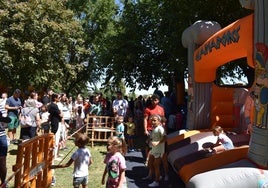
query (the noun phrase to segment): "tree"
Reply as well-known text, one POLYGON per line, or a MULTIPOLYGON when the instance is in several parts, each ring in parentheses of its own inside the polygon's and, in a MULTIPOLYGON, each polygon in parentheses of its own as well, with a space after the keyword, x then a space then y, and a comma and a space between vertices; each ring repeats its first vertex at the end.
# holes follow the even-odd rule
POLYGON ((181 36, 183 31, 197 20, 211 20, 216 21, 224 27, 237 19, 249 14, 251 12, 240 7, 239 1, 228 0, 223 3, 222 1, 207 0, 203 1, 199 0, 194 1, 194 3, 187 0, 171 0, 167 1, 159 0, 149 0, 131 1, 125 0, 123 10, 120 18, 117 23, 118 35, 112 36, 107 46, 107 52, 102 54, 101 60, 107 72, 106 83, 116 83, 124 77, 127 86, 134 88, 137 86, 141 89, 146 89, 151 86, 155 87, 160 84, 172 85, 176 82, 183 82, 187 71, 187 52, 181 43, 181 36))
POLYGON ((38 90, 43 88, 50 87, 60 91, 70 84, 70 80, 78 80, 78 74, 86 68, 82 63, 88 61, 89 48, 85 48, 83 32, 80 22, 74 16, 73 11, 66 9, 64 1, 58 0, 40 0, 36 1, 4 0, 0 2, 0 25, 1 29, 0 34, 0 61, 2 69, 0 71, 2 82, 7 86, 13 88, 17 87, 25 90, 29 86, 33 86, 38 90))

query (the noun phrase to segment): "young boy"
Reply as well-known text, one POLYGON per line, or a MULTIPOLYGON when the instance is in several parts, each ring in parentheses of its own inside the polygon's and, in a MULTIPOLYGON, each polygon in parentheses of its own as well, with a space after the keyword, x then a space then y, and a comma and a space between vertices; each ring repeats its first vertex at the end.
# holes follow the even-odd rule
POLYGON ((81 183, 83 188, 87 188, 88 181, 88 177, 89 173, 88 170, 89 165, 91 165, 93 161, 92 158, 90 151, 86 148, 86 144, 87 145, 89 140, 87 136, 85 134, 79 133, 76 135, 75 144, 78 148, 72 155, 70 160, 65 164, 60 165, 52 165, 51 167, 52 169, 57 168, 63 168, 68 167, 74 162, 73 180, 73 184, 74 188, 79 188, 79 187, 81 183))
POLYGON ((118 136, 118 138, 123 139, 125 139, 124 133, 125 131, 124 122, 123 124, 124 120, 124 117, 123 116, 120 116, 116 117, 116 136, 118 136))

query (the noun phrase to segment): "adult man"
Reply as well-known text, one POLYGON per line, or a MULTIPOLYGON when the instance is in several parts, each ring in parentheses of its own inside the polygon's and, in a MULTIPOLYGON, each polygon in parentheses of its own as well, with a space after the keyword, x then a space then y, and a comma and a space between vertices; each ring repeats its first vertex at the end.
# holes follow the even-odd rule
POLYGON ((129 105, 128 107, 128 101, 126 100, 122 97, 122 93, 121 91, 117 91, 117 98, 114 100, 112 105, 114 114, 116 117, 119 116, 127 117, 126 116, 129 105))
POLYGON ((165 114, 164 109, 163 107, 159 105, 160 99, 160 97, 158 95, 154 94, 151 97, 151 105, 149 105, 146 109, 145 107, 144 114, 144 132, 146 136, 150 135, 150 131, 153 129, 151 123, 149 119, 150 116, 156 114, 161 116, 162 118, 162 122, 165 122, 165 114))
POLYGON ((46 93, 45 91, 43 98, 42 96, 42 101, 43 105, 48 105, 51 101, 51 97, 53 93, 53 90, 51 89, 47 89, 46 93))
POLYGON ((12 96, 7 99, 5 107, 8 112, 8 116, 11 120, 10 124, 9 122, 8 125, 8 136, 10 140, 10 143, 16 144, 17 143, 16 136, 16 130, 19 125, 19 115, 20 111, 22 108, 22 104, 20 98, 21 92, 19 89, 15 89, 12 96))

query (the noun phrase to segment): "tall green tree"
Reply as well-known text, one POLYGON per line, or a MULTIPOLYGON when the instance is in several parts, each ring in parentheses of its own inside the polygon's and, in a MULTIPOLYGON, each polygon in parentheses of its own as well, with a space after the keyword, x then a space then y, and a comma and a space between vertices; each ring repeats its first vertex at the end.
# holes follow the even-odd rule
POLYGON ((82 27, 80 23, 75 17, 72 11, 67 9, 64 1, 60 0, 40 0, 34 1, 12 0, 2 0, 0 4, 0 63, 1 67, 0 72, 1 81, 7 86, 13 88, 17 87, 22 89, 26 89, 30 86, 34 86, 38 91, 43 88, 50 87, 57 90, 61 90, 69 85, 71 80, 76 80, 80 72, 85 69, 84 62, 88 61, 88 56, 90 52, 89 48, 85 48, 84 43, 84 35, 82 27))
POLYGON ((123 0, 124 7, 120 18, 117 23, 118 34, 112 37, 107 46, 107 54, 102 54, 102 58, 103 65, 106 65, 107 83, 112 81, 116 83, 122 78, 124 78, 127 86, 135 88, 137 85, 141 89, 146 89, 151 86, 155 87, 161 84, 172 85, 176 82, 183 82, 185 76, 187 72, 187 52, 181 43, 181 35, 185 29, 198 20, 208 20, 217 21, 223 27, 251 12, 241 7, 239 1, 228 0, 223 3, 222 1, 208 0, 203 1, 199 0, 192 1, 186 0, 171 0, 167 1, 159 0, 123 0))

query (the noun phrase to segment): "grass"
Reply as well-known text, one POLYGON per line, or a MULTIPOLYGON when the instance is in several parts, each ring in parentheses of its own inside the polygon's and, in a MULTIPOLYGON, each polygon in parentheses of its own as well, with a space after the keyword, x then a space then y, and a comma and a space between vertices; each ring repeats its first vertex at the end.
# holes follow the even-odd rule
MULTIPOLYGON (((89 145, 87 146, 89 149, 93 158, 93 163, 89 168, 89 187, 92 187, 93 184, 95 188, 105 187, 101 184, 102 175, 105 167, 103 162, 106 151, 106 146, 103 142, 103 144, 96 144, 92 149, 89 145)), ((73 166, 72 164, 69 168, 55 169, 56 184, 53 188, 61 188, 72 187, 72 178, 73 166)), ((13 174, 12 170, 12 166, 15 165, 17 154, 16 156, 18 146, 16 145, 11 144, 10 146, 9 144, 9 150, 7 158, 7 165, 8 171, 7 178, 11 176, 13 174)), ((72 153, 78 148, 74 147, 74 143, 72 139, 67 141, 67 145, 68 149, 64 151, 60 150, 60 154, 62 154, 62 159, 65 158, 62 162, 62 163, 66 163, 70 158, 72 153)), ((8 184, 10 188, 14 187, 14 177, 8 184)), ((56 161, 55 164, 57 164, 61 161, 56 161)))

